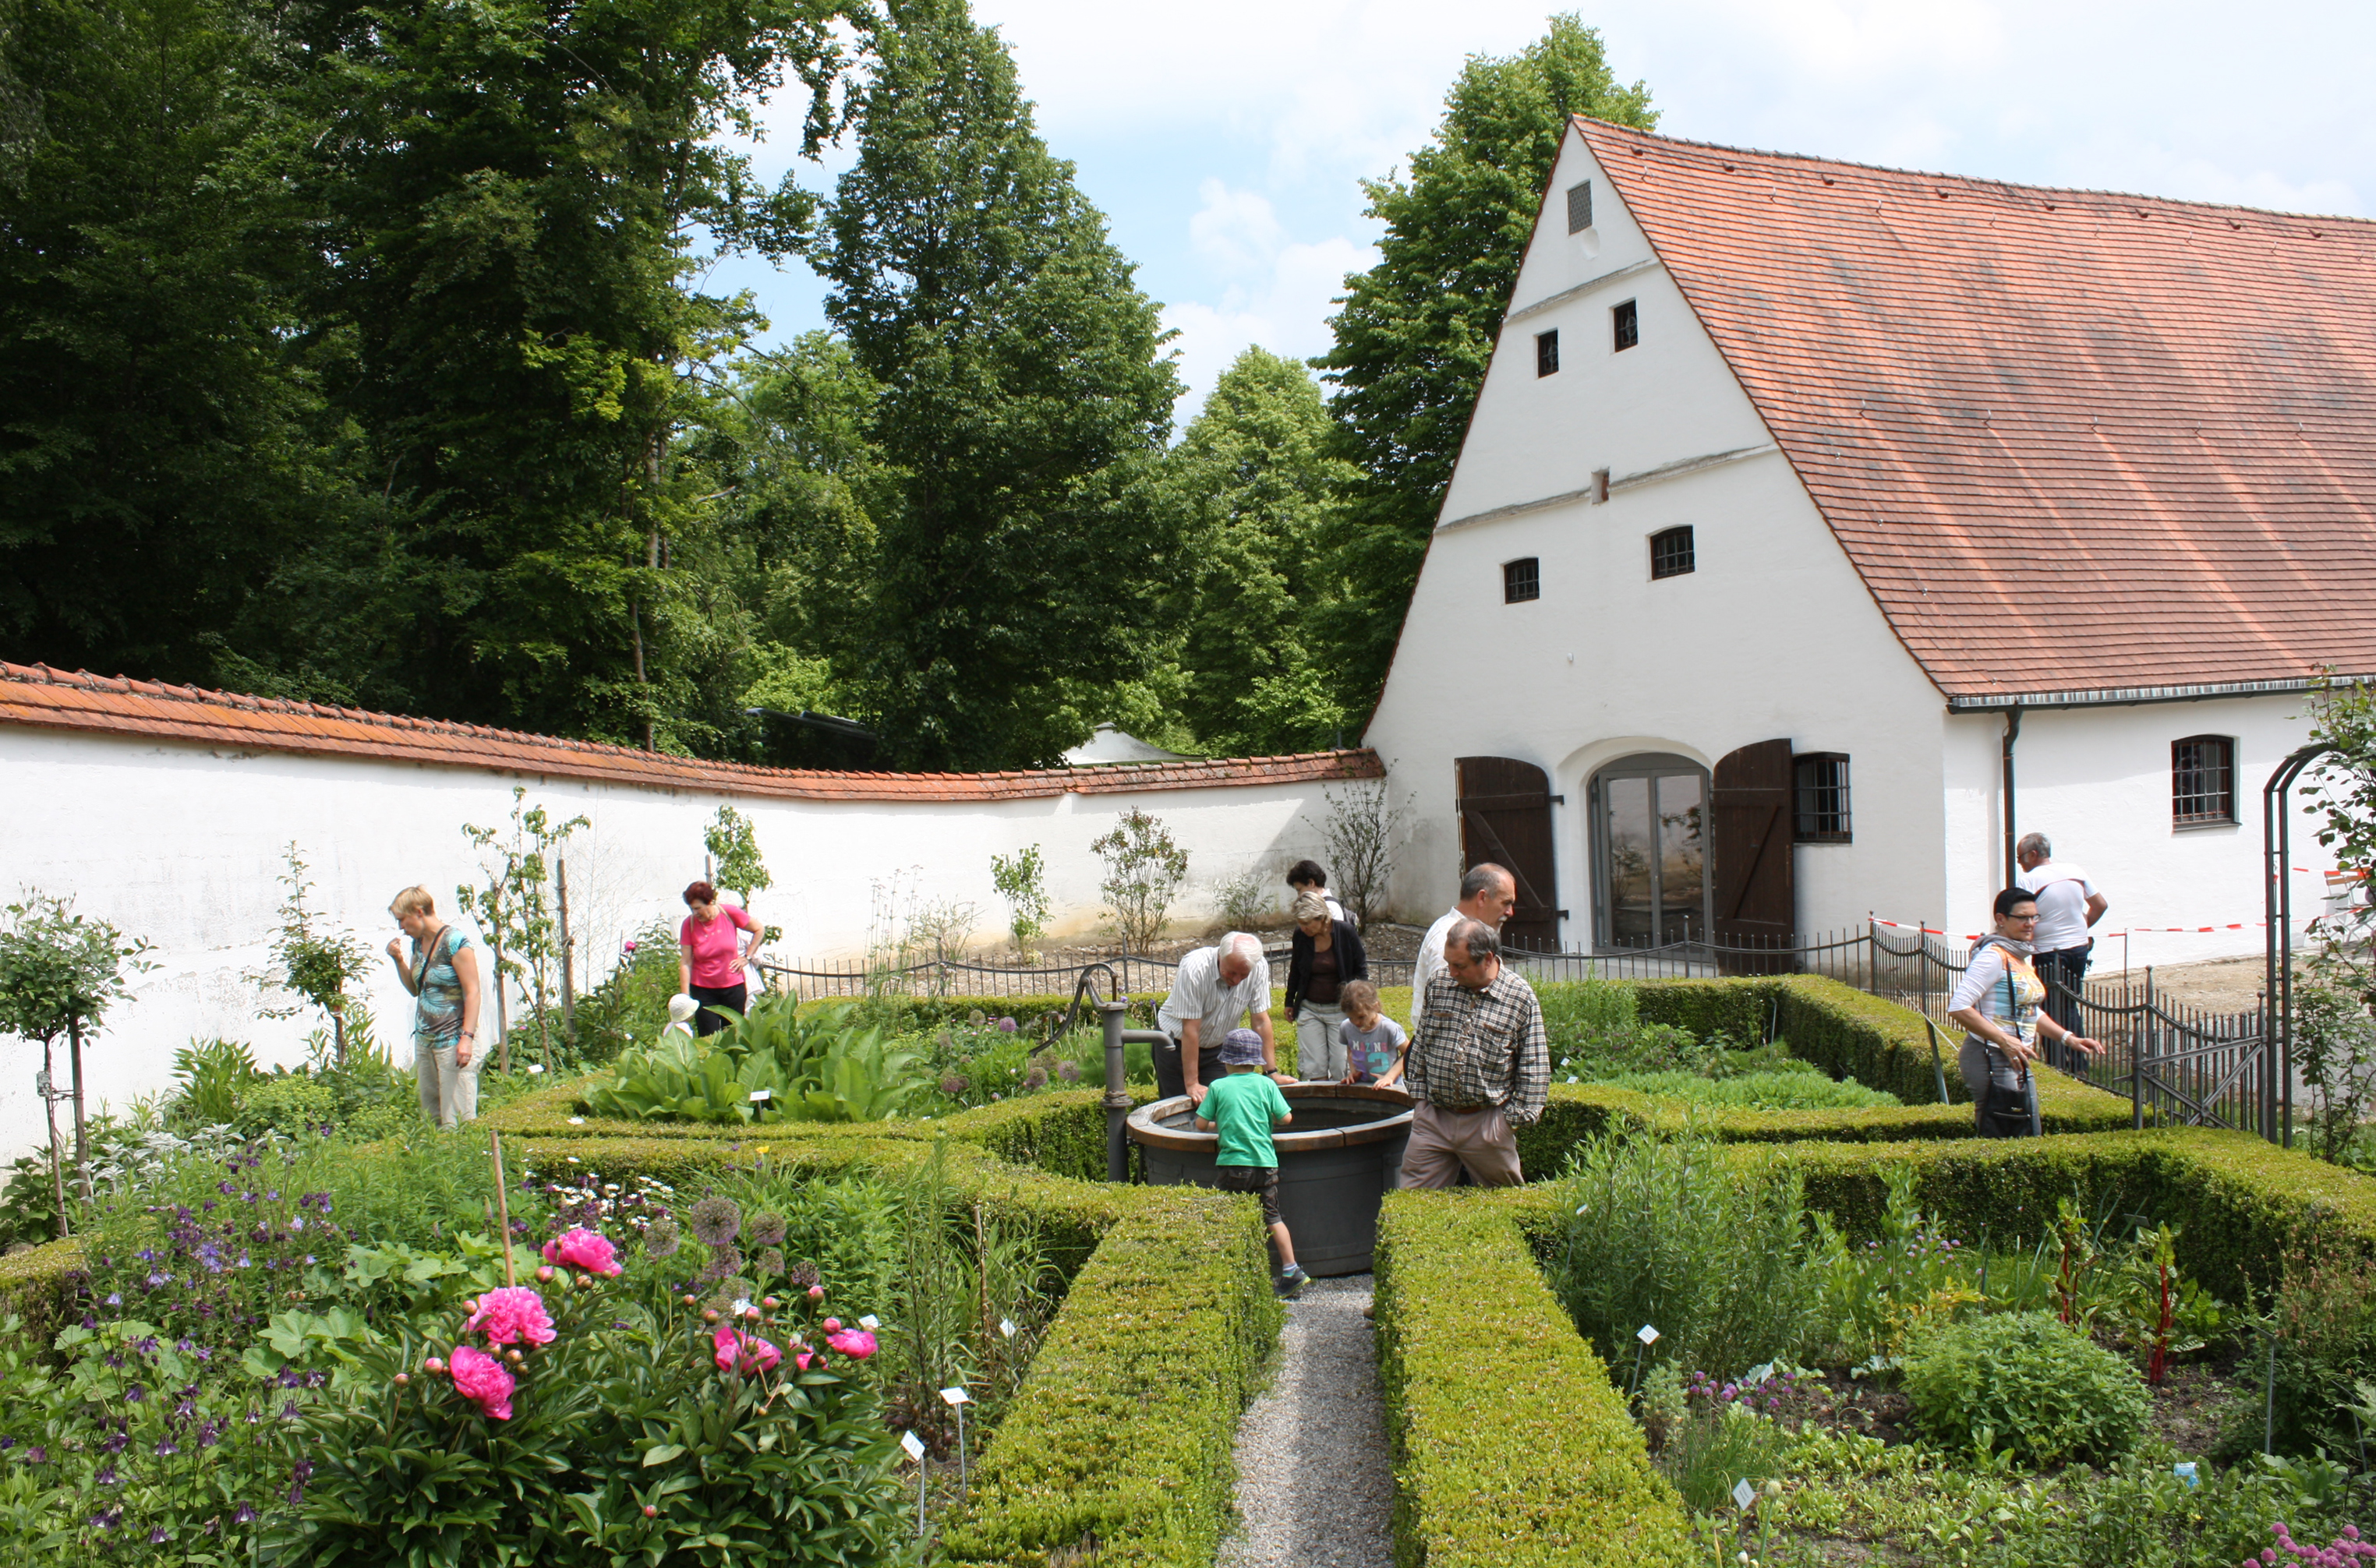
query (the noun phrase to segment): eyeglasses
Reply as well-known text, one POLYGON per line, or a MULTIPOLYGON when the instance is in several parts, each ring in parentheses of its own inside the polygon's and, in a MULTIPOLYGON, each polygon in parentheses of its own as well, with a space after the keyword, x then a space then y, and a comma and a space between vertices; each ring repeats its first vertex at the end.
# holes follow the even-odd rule
POLYGON ((2034 923, 2040 918, 2036 912, 2026 916, 2017 915, 2009 915, 2003 918, 2014 923, 2034 923))

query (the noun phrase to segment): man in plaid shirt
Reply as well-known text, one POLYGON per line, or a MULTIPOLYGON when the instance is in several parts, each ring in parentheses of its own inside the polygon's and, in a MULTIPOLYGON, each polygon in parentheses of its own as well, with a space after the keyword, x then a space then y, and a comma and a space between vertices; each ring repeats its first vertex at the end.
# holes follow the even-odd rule
POLYGON ((1480 1185, 1515 1185, 1524 1180, 1512 1128, 1538 1121, 1545 1106, 1550 1073, 1547 1041, 1538 1001, 1527 981, 1503 966, 1494 930, 1478 921, 1464 919, 1447 932, 1444 954, 1448 972, 1429 981, 1420 1032, 1408 1050, 1406 1087, 1418 1102, 1402 1168, 1401 1186, 1423 1188, 1451 1187, 1463 1168, 1480 1185))

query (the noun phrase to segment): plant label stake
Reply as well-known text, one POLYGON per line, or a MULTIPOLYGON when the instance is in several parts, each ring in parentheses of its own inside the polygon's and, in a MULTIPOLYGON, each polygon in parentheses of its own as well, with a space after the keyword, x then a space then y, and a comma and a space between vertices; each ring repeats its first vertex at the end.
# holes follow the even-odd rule
POLYGON ((928 1471, 924 1464, 925 1446, 911 1429, 902 1433, 900 1445, 919 1466, 919 1501, 918 1529, 920 1538, 923 1535, 925 1528, 926 1491, 928 1484, 928 1471))
POLYGON ((2264 1391, 2264 1454, 2274 1455, 2274 1395, 2276 1368, 2276 1341, 2273 1330, 2268 1340, 2268 1368, 2264 1391))
POLYGON ((2199 1488, 2200 1484, 2197 1463, 2193 1461, 2181 1461, 2173 1464, 2173 1474, 2190 1489, 2199 1488))
POLYGON ((1629 1403, 1638 1390, 1643 1370, 1644 1359, 1647 1349, 1660 1336, 1660 1333, 1653 1325, 1646 1324, 1636 1333, 1637 1344, 1636 1364, 1629 1390, 1629 1403))
POLYGON ((878 1328, 880 1320, 873 1314, 867 1314, 862 1316, 858 1320, 861 1326, 870 1332, 878 1328))
POLYGON ((975 1401, 962 1384, 940 1390, 940 1396, 956 1410, 957 1420, 957 1435, 960 1467, 960 1497, 964 1496, 968 1488, 968 1465, 965 1429, 965 1406, 975 1401))
POLYGON ((1003 1336, 1011 1341, 1017 1330, 1017 1326, 1011 1318, 1002 1317, 999 1324, 999 1329, 1003 1336))
POLYGON ((517 1282, 512 1253, 512 1241, 508 1218, 507 1199, 499 1131, 490 1128, 491 1158, 493 1172, 498 1220, 505 1282, 507 1288, 516 1286, 517 1282))
POLYGON ((1739 1510, 1745 1515, 1756 1501, 1757 1491, 1747 1479, 1738 1479, 1731 1492, 1731 1496, 1739 1510))

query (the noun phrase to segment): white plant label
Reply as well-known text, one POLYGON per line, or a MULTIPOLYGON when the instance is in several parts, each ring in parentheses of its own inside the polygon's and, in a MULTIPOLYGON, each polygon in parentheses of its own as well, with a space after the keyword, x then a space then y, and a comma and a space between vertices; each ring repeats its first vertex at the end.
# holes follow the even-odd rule
POLYGON ((769 1101, 772 1098, 772 1093, 770 1089, 762 1088, 750 1091, 748 1095, 749 1103, 761 1103, 769 1101))
POLYGON ((961 1406, 973 1401, 969 1393, 963 1386, 953 1386, 938 1391, 944 1402, 953 1407, 961 1406))
POLYGON ((1002 1336, 1011 1340, 1017 1331, 1017 1326, 1012 1319, 1002 1317, 999 1326, 1002 1336))
POLYGON ((1646 1324, 1637 1333, 1636 1337, 1645 1347, 1655 1343, 1660 1336, 1659 1331, 1653 1325, 1646 1324))
POLYGON ((911 1430, 903 1433, 900 1441, 902 1448, 906 1451, 911 1459, 921 1463, 925 1455, 925 1445, 911 1430))
POLYGON ((1756 1499, 1756 1491, 1748 1479, 1743 1479, 1736 1482, 1731 1494, 1739 1509, 1747 1512, 1756 1499))
POLYGON ((874 1314, 866 1314, 858 1320, 861 1328, 871 1332, 879 1327, 879 1320, 874 1314))

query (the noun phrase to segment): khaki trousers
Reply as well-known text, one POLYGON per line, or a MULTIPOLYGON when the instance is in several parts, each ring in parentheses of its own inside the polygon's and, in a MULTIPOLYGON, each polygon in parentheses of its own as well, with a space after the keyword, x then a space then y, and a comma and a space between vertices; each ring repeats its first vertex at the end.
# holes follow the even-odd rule
POLYGON ((1411 1132, 1403 1159, 1400 1185, 1405 1188, 1449 1188, 1455 1184, 1459 1171, 1465 1167, 1473 1182, 1483 1186, 1516 1185, 1524 1181, 1514 1134, 1503 1111, 1493 1107, 1466 1111, 1446 1111, 1422 1100, 1414 1110, 1411 1132))
POLYGON ((421 1106, 426 1119, 442 1129, 452 1130, 461 1123, 475 1120, 480 1068, 484 1056, 475 1041, 470 1065, 457 1067, 457 1042, 416 1038, 415 1069, 421 1106))

